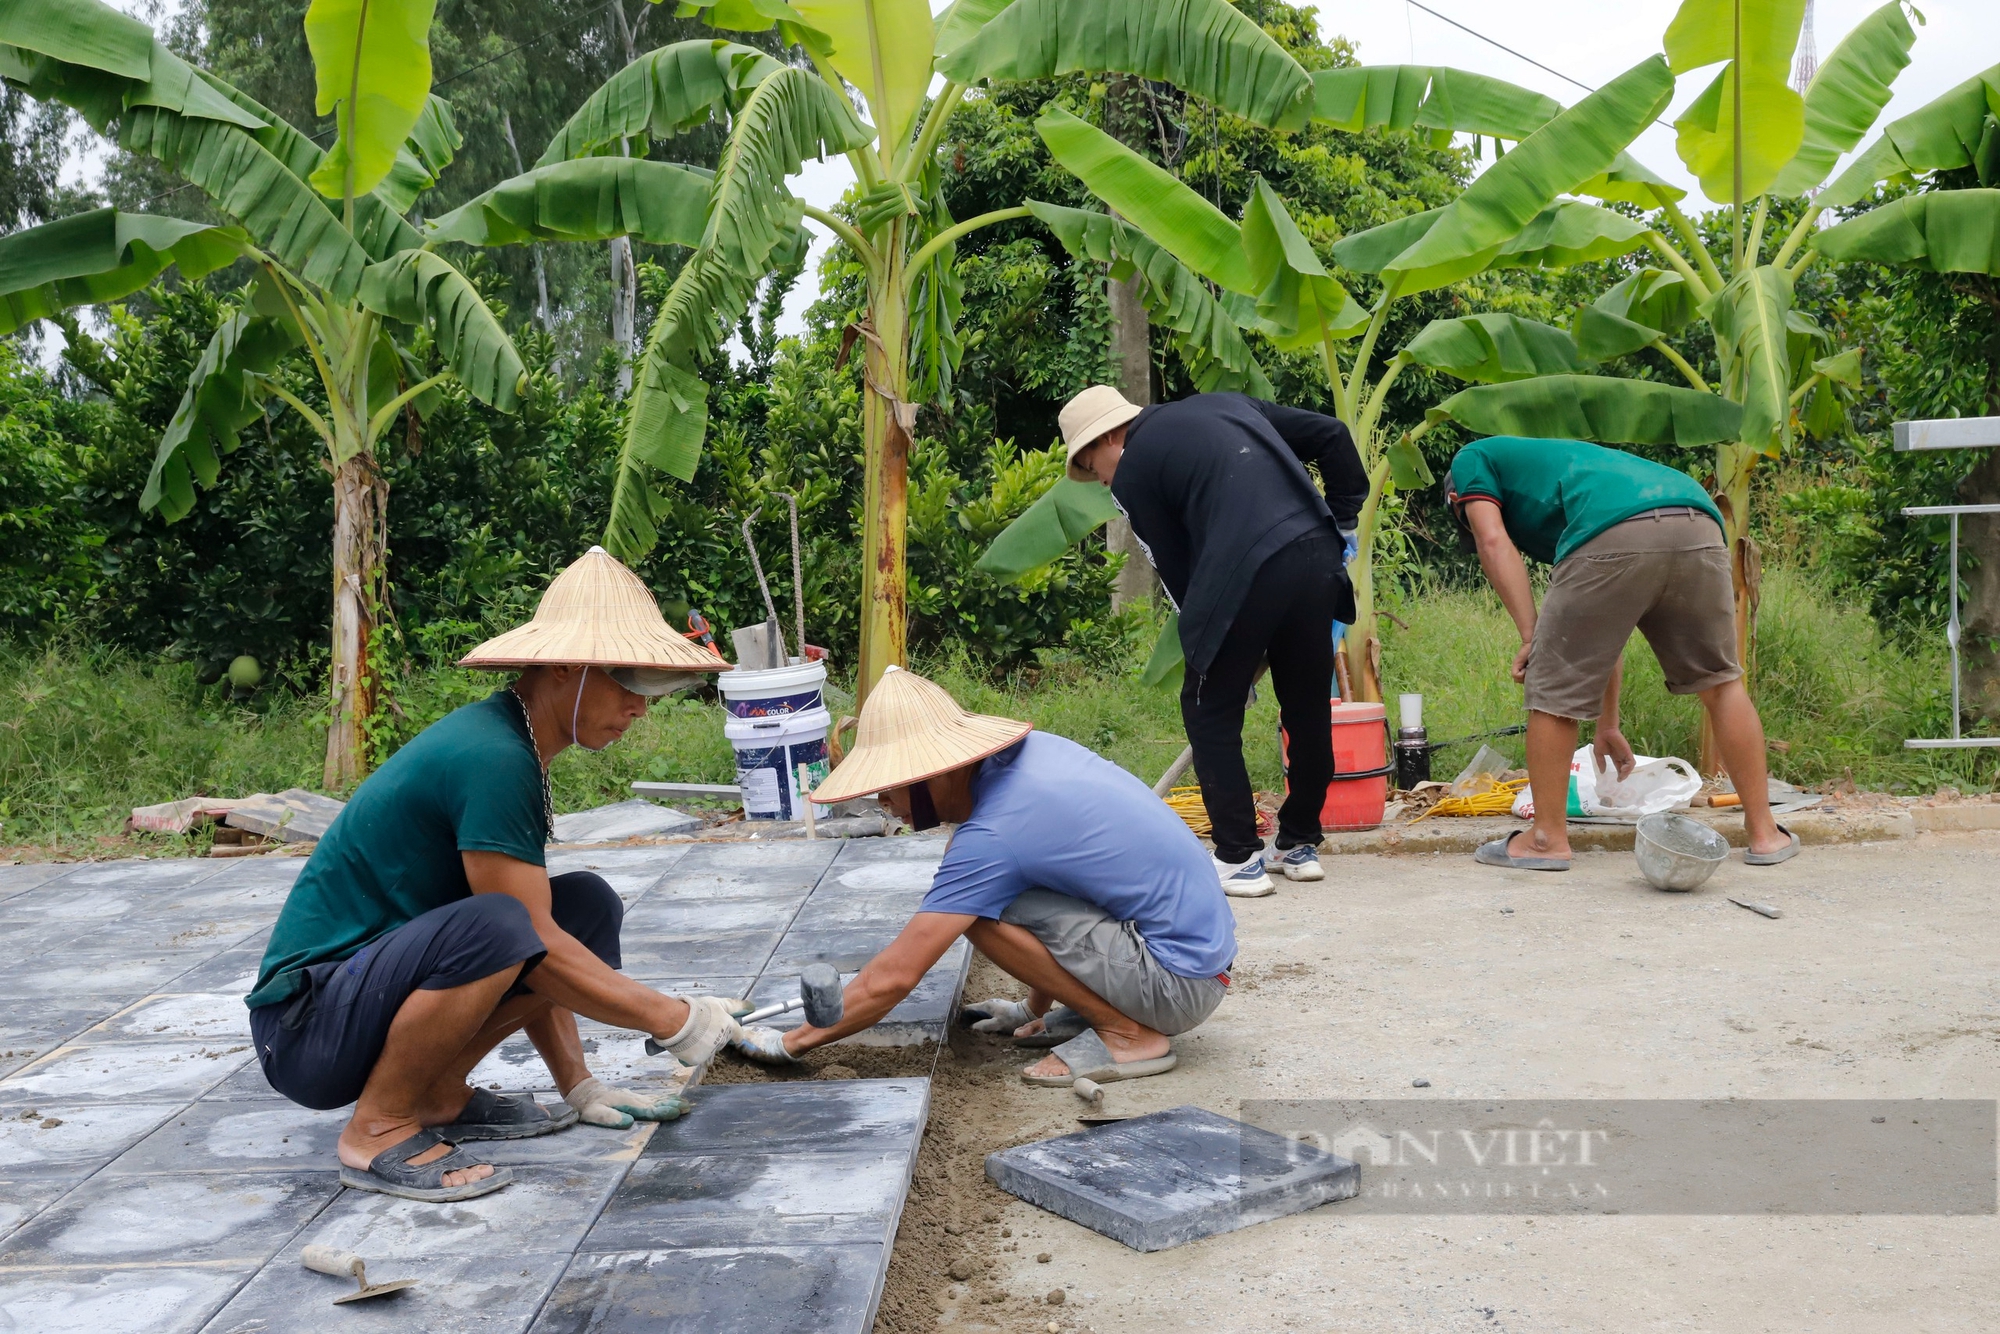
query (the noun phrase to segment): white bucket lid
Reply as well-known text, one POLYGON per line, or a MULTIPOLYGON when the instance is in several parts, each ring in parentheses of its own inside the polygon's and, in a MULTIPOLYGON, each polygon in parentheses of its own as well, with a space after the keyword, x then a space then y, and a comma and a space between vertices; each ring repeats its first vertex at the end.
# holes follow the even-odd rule
POLYGON ((815 708, 798 712, 751 719, 728 719, 725 723, 725 737, 731 741, 756 741, 769 744, 825 734, 831 724, 831 716, 825 708, 815 708))
POLYGON ((790 693, 795 687, 822 687, 827 677, 824 662, 808 662, 779 668, 760 670, 735 669, 720 673, 716 678, 718 688, 726 698, 755 698, 790 693))

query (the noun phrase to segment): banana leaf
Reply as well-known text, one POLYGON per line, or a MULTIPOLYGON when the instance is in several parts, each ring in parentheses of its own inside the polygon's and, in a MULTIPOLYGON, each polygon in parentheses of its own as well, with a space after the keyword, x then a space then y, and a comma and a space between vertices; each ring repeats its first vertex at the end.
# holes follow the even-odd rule
POLYGON ((1427 412, 1429 422, 1451 421, 1479 434, 1582 440, 1608 444, 1707 446, 1738 439, 1744 413, 1738 405, 1717 395, 1649 381, 1582 375, 1557 375, 1464 389, 1427 412))
POLYGON ((1081 482, 1065 477, 1055 482, 1040 498, 996 536, 974 567, 1004 582, 1010 582, 1061 557, 1071 547, 1119 514, 1108 488, 1096 482, 1081 482))
POLYGON ((1547 375, 1575 373, 1581 368, 1577 348, 1570 334, 1558 328, 1510 314, 1489 313, 1433 321, 1403 347, 1401 355, 1407 360, 1461 379, 1481 383, 1500 383, 1547 375))
POLYGON ((1927 271, 2000 275, 2000 189, 1943 190, 1906 196, 1820 233, 1811 243, 1830 260, 1905 265, 1927 271))
POLYGON ((0 335, 11 333, 30 322, 76 306, 114 301, 145 287, 168 267, 178 265, 185 279, 197 279, 233 261, 248 250, 248 237, 239 229, 102 208, 0 237, 0 335))

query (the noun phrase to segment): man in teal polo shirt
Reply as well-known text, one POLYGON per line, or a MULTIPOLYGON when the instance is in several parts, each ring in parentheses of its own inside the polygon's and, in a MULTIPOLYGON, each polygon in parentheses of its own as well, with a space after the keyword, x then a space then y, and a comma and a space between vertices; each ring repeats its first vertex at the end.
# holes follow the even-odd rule
POLYGON ((1769 807, 1764 733, 1738 664, 1731 569, 1718 508, 1698 483, 1679 471, 1609 448, 1580 441, 1494 437, 1461 448, 1450 470, 1448 501, 1473 536, 1482 566, 1519 630, 1522 644, 1513 662, 1513 679, 1524 684, 1528 711, 1527 757, 1535 826, 1482 846, 1474 856, 1484 864, 1548 871, 1568 870, 1571 853, 1566 826, 1568 771, 1581 720, 1597 720, 1593 753, 1600 773, 1613 766, 1621 780, 1633 770, 1633 752, 1618 728, 1622 651, 1635 628, 1647 637, 1673 694, 1696 694, 1709 714, 1725 768, 1742 797, 1749 865, 1772 865, 1794 856, 1799 840, 1774 822, 1769 807), (1539 614, 1522 554, 1555 566, 1539 614))
POLYGON ((611 1088, 588 1070, 575 1015, 650 1034, 675 1057, 698 1066, 739 1033, 731 1006, 720 998, 664 995, 619 973, 622 900, 602 878, 586 870, 549 876, 543 854, 554 823, 547 765, 571 744, 599 751, 619 738, 654 699, 727 664, 670 631, 643 582, 595 547, 552 582, 531 621, 478 647, 461 665, 520 672, 509 686, 426 727, 360 786, 313 853, 280 911, 248 1007, 259 1066, 274 1090, 310 1109, 354 1108, 335 1146, 344 1185, 429 1202, 464 1200, 507 1186, 512 1173, 458 1144, 546 1134, 582 1121, 613 1126, 673 1118, 687 1108, 678 1097, 611 1088), (507 1036, 525 1028, 565 1100, 554 1107, 469 1086, 471 1069, 507 1036))

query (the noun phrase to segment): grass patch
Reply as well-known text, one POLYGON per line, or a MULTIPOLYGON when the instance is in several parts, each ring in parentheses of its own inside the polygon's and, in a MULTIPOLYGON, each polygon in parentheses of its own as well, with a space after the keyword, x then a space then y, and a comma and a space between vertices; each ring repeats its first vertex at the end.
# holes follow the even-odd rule
MULTIPOLYGON (((0 646, 0 845, 70 855, 199 851, 204 840, 120 835, 130 808, 196 794, 225 796, 320 785, 325 736, 322 699, 275 680, 245 704, 197 683, 194 669, 67 641, 36 648, 0 646)), ((1995 757, 1978 752, 1909 752, 1903 739, 1949 732, 1948 662, 1942 643, 1903 648, 1884 640, 1863 611, 1844 605, 1806 575, 1778 569, 1766 576, 1756 690, 1769 735, 1787 744, 1772 756, 1774 773, 1805 786, 1852 779, 1863 788, 1926 792, 1946 783, 1970 791, 1993 787, 1995 757)), ((1151 783, 1184 745, 1176 690, 1144 687, 1136 677, 1151 638, 1138 627, 1120 652, 1083 657, 1055 651, 1037 667, 998 677, 960 655, 916 664, 970 709, 1023 719, 1090 747, 1151 783)), ((1407 602, 1408 629, 1390 626, 1385 645, 1386 690, 1422 692, 1431 736, 1443 739, 1522 721, 1521 695, 1506 673, 1517 638, 1491 593, 1440 591, 1407 602)), ((553 774, 559 811, 624 799, 633 780, 727 782, 735 773, 719 707, 691 699, 657 704, 620 742, 603 753, 564 752, 553 774)), ((1636 637, 1627 655, 1626 732, 1643 753, 1694 758, 1698 747, 1699 705, 1667 694, 1650 651, 1636 637)), ((398 664, 380 747, 386 752, 439 716, 496 688, 502 677, 447 668, 427 670, 398 664)), ((1260 790, 1280 788, 1275 701, 1266 688, 1246 720, 1246 751, 1253 782, 1260 790)), ((1441 753, 1436 768, 1445 777, 1471 757, 1468 745, 1441 753)), ((835 712, 851 711, 851 696, 835 686, 829 703, 835 712)), ((1519 737, 1497 744, 1519 762, 1519 737)))

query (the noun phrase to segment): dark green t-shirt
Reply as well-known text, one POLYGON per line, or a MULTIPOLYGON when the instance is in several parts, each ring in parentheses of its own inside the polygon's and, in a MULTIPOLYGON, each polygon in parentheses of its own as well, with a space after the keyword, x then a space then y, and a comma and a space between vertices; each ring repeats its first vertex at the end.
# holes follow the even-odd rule
POLYGON ((1507 532, 1521 552, 1547 563, 1558 562, 1614 525, 1654 509, 1685 506, 1706 512, 1722 526, 1720 511, 1699 483, 1680 471, 1606 446, 1571 440, 1494 437, 1476 440, 1458 451, 1450 468, 1451 502, 1454 506, 1473 496, 1497 501, 1507 532))
POLYGON ((257 986, 245 1002, 253 1009, 289 999, 300 987, 299 968, 349 957, 375 939, 429 911, 471 896, 461 857, 463 851, 495 851, 535 865, 544 865, 545 829, 541 775, 518 701, 506 690, 455 711, 419 734, 362 784, 315 849, 285 903, 264 956, 257 986))

